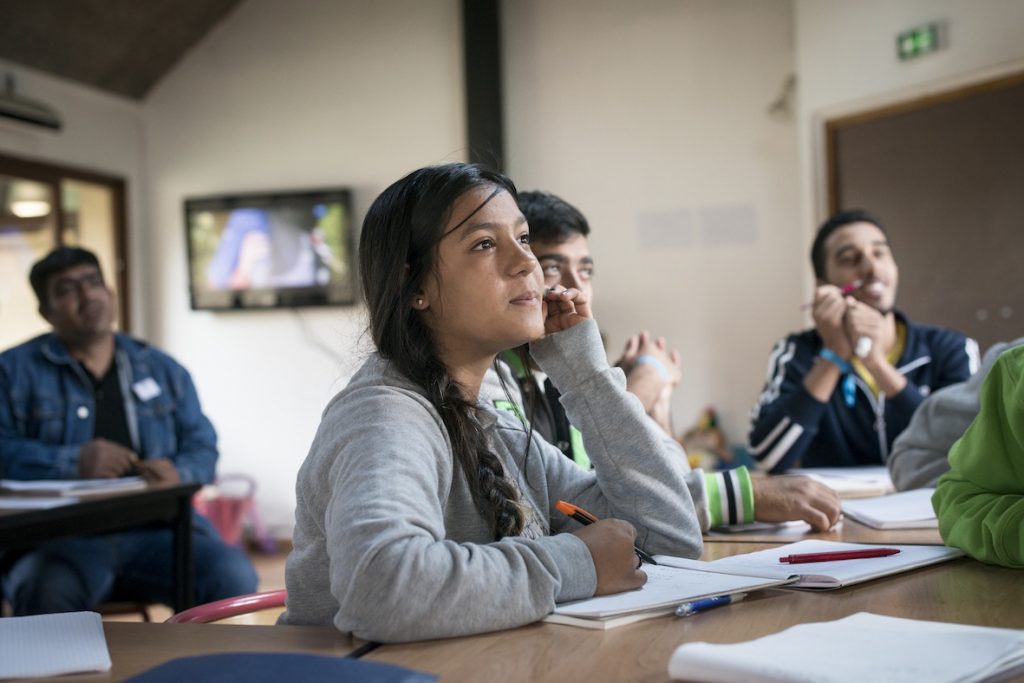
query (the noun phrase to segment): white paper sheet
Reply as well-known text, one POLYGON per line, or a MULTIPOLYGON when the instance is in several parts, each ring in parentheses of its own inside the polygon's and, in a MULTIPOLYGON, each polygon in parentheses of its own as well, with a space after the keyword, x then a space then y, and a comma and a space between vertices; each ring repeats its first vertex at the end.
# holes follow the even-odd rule
POLYGON ((0 619, 0 679, 51 676, 80 672, 107 671, 112 667, 100 616, 94 612, 73 612, 58 614, 4 618, 0 619))
POLYGON ((47 509, 67 505, 78 502, 78 498, 73 496, 64 496, 56 497, 31 495, 33 496, 6 496, 0 495, 0 510, 24 510, 47 509))
POLYGON ((807 476, 833 489, 842 499, 872 497, 884 495, 894 492, 895 490, 889 471, 885 466, 869 466, 863 467, 828 468, 800 468, 788 470, 786 474, 807 476))

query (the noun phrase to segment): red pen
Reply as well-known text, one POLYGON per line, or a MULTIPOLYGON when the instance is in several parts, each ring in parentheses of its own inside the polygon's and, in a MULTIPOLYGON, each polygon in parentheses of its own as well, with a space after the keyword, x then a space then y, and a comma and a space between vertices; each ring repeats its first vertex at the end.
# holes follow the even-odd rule
MULTIPOLYGON (((584 509, 572 504, 560 500, 555 503, 555 508, 559 511, 584 525, 588 525, 599 521, 599 519, 584 509)), ((638 546, 634 545, 634 549, 637 554, 643 561, 653 565, 659 564, 650 555, 638 546)))
MULTIPOLYGON (((847 284, 840 288, 841 295, 844 297, 856 291, 865 285, 862 280, 857 280, 847 284)), ((810 308, 814 305, 814 302, 810 302, 802 305, 800 310, 806 310, 810 308)))
POLYGON ((779 558, 779 562, 792 564, 803 563, 809 563, 890 556, 897 554, 901 551, 895 548, 874 548, 870 549, 814 553, 793 554, 779 558))

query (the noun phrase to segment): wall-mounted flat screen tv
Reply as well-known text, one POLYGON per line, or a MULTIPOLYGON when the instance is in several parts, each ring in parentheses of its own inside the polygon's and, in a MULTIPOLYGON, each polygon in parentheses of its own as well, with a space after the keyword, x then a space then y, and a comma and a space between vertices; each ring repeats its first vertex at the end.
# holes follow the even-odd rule
POLYGON ((191 305, 193 309, 221 310, 353 304, 355 300, 354 245, 349 192, 346 188, 197 198, 185 199, 185 216, 189 261, 191 305))

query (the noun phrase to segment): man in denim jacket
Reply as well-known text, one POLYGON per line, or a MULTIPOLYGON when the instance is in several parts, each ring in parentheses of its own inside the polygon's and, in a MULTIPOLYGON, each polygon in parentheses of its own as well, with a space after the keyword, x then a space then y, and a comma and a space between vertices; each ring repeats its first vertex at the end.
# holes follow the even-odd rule
MULTIPOLYGON (((40 303, 39 311, 54 330, 0 354, 0 474, 9 479, 113 478, 138 473, 150 483, 212 482, 217 456, 215 431, 201 410, 195 388, 187 371, 165 354, 136 339, 113 332, 114 294, 105 284, 96 256, 82 248, 58 248, 34 265, 29 278, 40 303)), ((18 557, 4 557, 3 593, 17 615, 88 610, 109 599, 170 603, 172 592, 172 543, 169 529, 140 529, 47 542, 18 557)), ((226 545, 206 518, 196 516, 193 531, 197 602, 201 603, 255 591, 257 575, 240 549, 226 545)))

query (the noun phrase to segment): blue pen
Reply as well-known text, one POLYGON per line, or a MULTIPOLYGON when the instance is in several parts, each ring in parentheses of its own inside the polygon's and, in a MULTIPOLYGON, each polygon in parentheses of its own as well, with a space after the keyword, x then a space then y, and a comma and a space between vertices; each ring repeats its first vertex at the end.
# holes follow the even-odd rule
POLYGON ((741 601, 746 597, 746 593, 736 593, 738 594, 725 595, 683 603, 676 609, 675 614, 678 617, 685 617, 700 613, 713 608, 730 604, 741 601))

